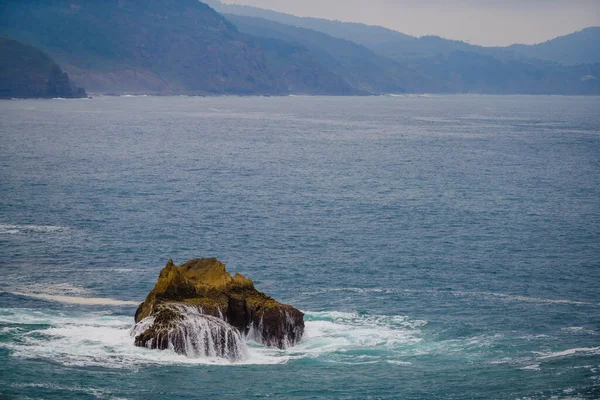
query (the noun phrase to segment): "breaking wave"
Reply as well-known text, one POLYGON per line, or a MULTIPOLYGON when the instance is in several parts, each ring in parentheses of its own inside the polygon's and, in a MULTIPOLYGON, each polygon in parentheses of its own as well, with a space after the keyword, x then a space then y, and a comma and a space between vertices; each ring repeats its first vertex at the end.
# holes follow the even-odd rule
MULTIPOLYGON (((197 307, 186 305, 172 305, 167 308, 179 314, 179 322, 176 326, 165 329, 165 346, 179 354, 184 354, 191 358, 223 358, 232 361, 242 361, 247 359, 248 355, 247 347, 240 333, 234 328, 222 319, 202 313, 197 307)), ((147 317, 133 327, 131 334, 134 338, 143 333, 155 323, 155 317, 147 317)), ((156 340, 156 336, 147 342, 145 347, 152 349, 157 347, 161 339, 156 340)))
POLYGON ((206 364, 229 365, 266 364, 282 364, 297 359, 314 359, 325 362, 338 362, 350 364, 396 361, 400 365, 410 365, 408 361, 392 356, 395 351, 410 349, 421 341, 420 327, 425 325, 426 321, 415 321, 403 316, 379 316, 337 312, 307 312, 305 318, 305 336, 297 346, 284 350, 265 347, 250 340, 245 339, 244 359, 233 361, 205 352, 194 357, 187 357, 172 350, 151 350, 134 346, 131 329, 133 324, 132 317, 115 315, 109 312, 90 312, 86 313, 39 311, 28 309, 0 309, 0 327, 17 328, 6 332, 0 341, 0 346, 9 349, 13 357, 32 358, 46 358, 65 365, 80 366, 99 366, 109 368, 137 368, 144 365, 183 365, 206 364))

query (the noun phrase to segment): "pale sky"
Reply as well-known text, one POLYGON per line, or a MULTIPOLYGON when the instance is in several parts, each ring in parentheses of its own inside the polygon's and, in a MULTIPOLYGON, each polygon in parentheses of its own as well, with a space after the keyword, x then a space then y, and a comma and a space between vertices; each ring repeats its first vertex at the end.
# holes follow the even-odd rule
POLYGON ((225 3, 244 4, 297 15, 381 25, 413 36, 435 35, 487 46, 520 43, 532 44, 541 42, 591 26, 600 26, 600 0, 353 0, 221 0, 225 3))

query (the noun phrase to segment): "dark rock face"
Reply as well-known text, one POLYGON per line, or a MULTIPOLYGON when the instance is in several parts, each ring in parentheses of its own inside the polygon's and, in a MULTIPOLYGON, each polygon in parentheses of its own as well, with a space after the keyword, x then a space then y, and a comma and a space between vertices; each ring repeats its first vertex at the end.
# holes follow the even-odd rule
POLYGON ((71 83, 67 74, 49 57, 34 47, 9 39, 0 38, 0 98, 77 98, 86 97, 85 89, 77 88, 71 83))
POLYGON ((158 305, 155 317, 150 317, 135 326, 134 331, 136 335, 135 342, 137 346, 153 349, 164 349, 171 348, 179 354, 185 354, 190 357, 213 357, 226 358, 232 361, 245 359, 247 355, 245 343, 239 331, 220 318, 204 314, 195 306, 173 304, 158 305))
POLYGON ((232 277, 226 270, 225 265, 215 259, 194 259, 178 267, 171 260, 160 274, 157 284, 137 310, 135 316, 136 326, 134 330, 136 346, 158 349, 172 348, 176 352, 190 356, 207 356, 227 358, 234 360, 244 359, 246 354, 243 336, 266 345, 283 349, 296 344, 302 337, 304 330, 303 313, 291 306, 279 303, 270 297, 256 290, 252 281, 239 274, 232 277))

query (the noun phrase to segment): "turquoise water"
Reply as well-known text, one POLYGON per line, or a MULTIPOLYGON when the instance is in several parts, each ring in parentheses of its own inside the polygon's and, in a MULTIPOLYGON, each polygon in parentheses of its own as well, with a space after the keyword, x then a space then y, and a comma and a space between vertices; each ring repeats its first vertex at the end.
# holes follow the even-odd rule
POLYGON ((353 98, 301 97, 274 98, 102 97, 90 100, 0 101, 0 399, 202 399, 206 398, 471 399, 591 399, 600 397, 600 97, 418 96, 353 98), (220 359, 192 359, 172 353, 135 348, 130 333, 136 303, 142 301, 170 256, 177 263, 209 255, 219 258, 233 271, 251 277, 259 289, 306 312, 306 336, 298 346, 281 352, 249 343, 249 359, 236 365, 220 359))

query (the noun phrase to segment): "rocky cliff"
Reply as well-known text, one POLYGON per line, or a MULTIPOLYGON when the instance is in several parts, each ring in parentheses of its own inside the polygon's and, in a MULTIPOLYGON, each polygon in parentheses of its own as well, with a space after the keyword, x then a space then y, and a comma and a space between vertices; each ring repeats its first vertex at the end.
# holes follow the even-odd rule
POLYGON ((0 34, 35 45, 57 60, 73 80, 91 92, 102 93, 125 93, 210 95, 221 94, 350 94, 355 93, 343 79, 320 65, 305 48, 276 41, 265 42, 239 32, 235 26, 202 2, 195 0, 2 0, 0 7, 0 34))
POLYGON ((263 293, 256 290, 251 280, 239 274, 232 277, 226 270, 226 266, 215 258, 191 260, 180 266, 176 266, 171 260, 161 272, 154 288, 137 310, 135 316, 136 326, 134 330, 136 346, 157 349, 165 349, 170 348, 179 353, 191 356, 207 356, 229 358, 233 361, 245 358, 245 337, 268 346, 284 349, 297 343, 301 338, 304 331, 303 313, 291 306, 280 303, 263 293))
POLYGON ((10 39, 0 38, 0 98, 69 98, 86 97, 84 89, 77 88, 71 83, 67 74, 47 55, 33 47, 10 39))

